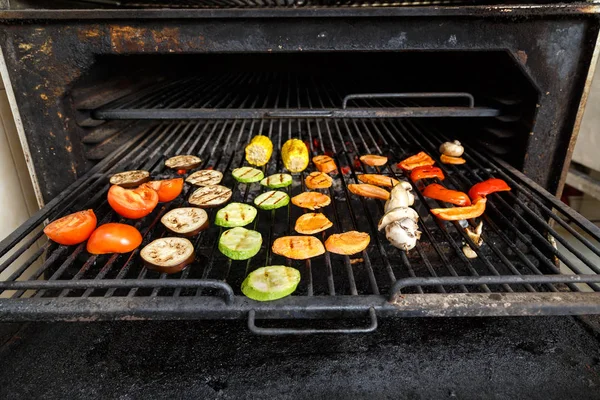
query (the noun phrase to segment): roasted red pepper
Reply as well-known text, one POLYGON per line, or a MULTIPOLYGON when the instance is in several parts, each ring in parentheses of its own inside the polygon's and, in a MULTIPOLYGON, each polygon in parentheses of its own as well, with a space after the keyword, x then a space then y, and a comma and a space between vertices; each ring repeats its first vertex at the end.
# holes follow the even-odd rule
POLYGON ((480 197, 484 197, 492 193, 503 191, 510 191, 511 189, 506 182, 501 179, 495 178, 491 178, 487 180, 476 184, 470 189, 468 194, 472 201, 475 201, 475 199, 480 197))
POLYGON ((445 164, 461 165, 466 163, 466 160, 460 157, 456 157, 448 156, 444 154, 443 153, 440 157, 440 161, 445 164))
POLYGON ((466 219, 475 218, 480 216, 484 213, 486 206, 487 199, 484 197, 479 197, 474 199, 471 206, 446 208, 431 209, 432 214, 439 218, 443 220, 452 221, 462 220, 466 219))
POLYGON ((429 185, 424 189, 422 193, 426 197, 450 203, 455 205, 462 206, 467 206, 472 205, 468 195, 462 192, 448 189, 441 185, 436 183, 434 183, 429 185))
POLYGON ((406 171, 414 169, 421 166, 432 166, 435 162, 427 153, 423 152, 419 152, 418 154, 411 156, 396 165, 406 171))
POLYGON ((423 166, 415 168, 411 171, 410 177, 413 182, 423 179, 432 178, 438 178, 440 181, 445 179, 443 172, 440 168, 433 166, 423 166))

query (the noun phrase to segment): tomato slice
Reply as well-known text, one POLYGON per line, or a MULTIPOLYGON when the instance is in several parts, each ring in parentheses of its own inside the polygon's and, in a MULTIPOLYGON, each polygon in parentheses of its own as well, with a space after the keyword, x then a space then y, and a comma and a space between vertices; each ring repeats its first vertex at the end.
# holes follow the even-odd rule
POLYGON ((53 241, 63 245, 72 245, 81 243, 88 239, 96 227, 97 223, 97 219, 95 214, 92 209, 84 211, 80 211, 66 216, 52 222, 44 228, 44 233, 53 241))
POLYGON ((125 253, 132 251, 142 243, 142 236, 138 230, 134 227, 126 224, 116 223, 108 223, 98 227, 90 236, 87 245, 87 251, 92 254, 125 253))
POLYGON ((134 189, 127 189, 114 185, 109 189, 108 196, 108 201, 111 207, 120 215, 126 218, 133 219, 139 219, 151 213, 158 203, 159 197, 156 191, 149 186, 143 185, 134 189))
POLYGON ((155 181, 148 182, 147 185, 149 186, 158 193, 159 202, 168 202, 174 199, 179 196, 183 189, 184 182, 183 178, 176 178, 174 179, 155 181))

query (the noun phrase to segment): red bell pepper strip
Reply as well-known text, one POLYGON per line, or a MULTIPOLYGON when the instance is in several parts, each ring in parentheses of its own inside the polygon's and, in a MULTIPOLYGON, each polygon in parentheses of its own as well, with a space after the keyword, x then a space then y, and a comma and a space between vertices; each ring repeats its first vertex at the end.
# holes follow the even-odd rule
POLYGON ((474 218, 481 216, 485 211, 487 199, 484 197, 479 197, 474 199, 471 206, 463 207, 441 208, 435 209, 431 209, 432 214, 439 218, 443 220, 450 221, 455 221, 474 218))
POLYGON ((419 152, 418 154, 411 156, 397 164, 398 167, 406 171, 412 170, 418 167, 423 166, 432 166, 435 162, 427 153, 423 152, 419 152))
POLYGON ((423 179, 432 178, 438 178, 440 181, 445 179, 443 172, 440 168, 433 166, 423 166, 415 168, 411 171, 410 177, 413 182, 423 179))
POLYGON ((440 157, 440 161, 445 164, 459 165, 467 163, 466 162, 466 160, 460 157, 456 157, 448 156, 444 154, 443 153, 440 157))
POLYGON ((484 197, 492 193, 503 191, 510 191, 511 189, 506 182, 501 179, 495 178, 491 178, 487 180, 476 184, 470 189, 468 194, 472 201, 475 201, 475 199, 480 197, 484 197))
POLYGON ((441 185, 436 183, 434 183, 427 186, 422 192, 424 196, 430 198, 443 201, 449 203, 460 206, 471 206, 471 201, 467 194, 462 192, 448 189, 441 185))

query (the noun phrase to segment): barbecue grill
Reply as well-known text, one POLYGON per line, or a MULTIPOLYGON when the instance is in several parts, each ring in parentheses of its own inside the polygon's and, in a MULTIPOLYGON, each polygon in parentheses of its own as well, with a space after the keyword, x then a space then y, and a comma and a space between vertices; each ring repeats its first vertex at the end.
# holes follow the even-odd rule
MULTIPOLYGON (((484 316, 586 314, 600 313, 600 229, 558 200, 586 95, 598 37, 597 6, 574 3, 565 5, 440 7, 364 3, 216 2, 173 3, 171 10, 153 10, 154 2, 101 2, 107 9, 86 9, 83 1, 71 10, 42 10, 19 2, 0 12, 3 28, 0 37, 5 64, 3 78, 10 81, 13 104, 45 207, 0 243, 0 321, 51 320, 180 319, 247 319, 250 331, 263 334, 342 333, 374 331, 380 316, 484 316), (83 245, 62 247, 44 238, 42 224, 74 211, 93 208, 100 223, 121 221, 107 204, 108 176, 121 171, 143 168, 159 179, 175 175, 164 167, 164 159, 179 154, 197 154, 203 161, 202 167, 222 171, 235 201, 249 203, 261 192, 260 185, 235 183, 230 170, 244 165, 244 146, 258 133, 271 137, 275 149, 264 175, 284 172, 279 151, 288 138, 300 138, 308 144, 311 155, 331 154, 340 168, 328 193, 333 202, 323 211, 335 226, 318 237, 353 230, 369 232, 372 244, 357 256, 325 255, 299 263, 271 253, 271 242, 290 233, 302 210, 292 205, 273 211, 261 211, 252 228, 262 233, 264 243, 259 254, 247 261, 230 261, 216 250, 220 229, 214 226, 193 239, 198 259, 181 273, 166 275, 143 268, 138 249, 129 254, 89 255, 83 245), (361 172, 404 178, 395 163, 422 150, 432 155, 447 176, 445 186, 464 191, 490 176, 505 179, 513 191, 490 196, 484 217, 483 247, 475 246, 460 223, 435 220, 429 209, 445 206, 416 192, 422 237, 415 249, 405 253, 391 246, 375 228, 384 210, 382 201, 357 197, 347 190, 361 172), (301 271, 302 281, 293 296, 265 304, 243 297, 239 286, 248 273, 264 265, 289 265, 301 271), (261 320, 314 319, 360 319, 331 329, 278 327, 261 320), (453 166, 440 163, 438 145, 454 138, 465 143, 467 165, 453 166), (367 153, 386 155, 394 162, 383 168, 364 167, 356 160, 367 153), (469 258, 461 251, 465 244, 474 248, 478 258, 469 258), (579 243, 567 242, 558 231, 567 230, 579 243), (26 253, 39 240, 39 250, 26 253)), ((185 205, 192 188, 186 184, 182 197, 159 206, 148 217, 132 222, 144 236, 143 245, 167 234, 158 220, 170 209, 185 205)), ((290 197, 303 192, 308 167, 287 190, 290 197)))

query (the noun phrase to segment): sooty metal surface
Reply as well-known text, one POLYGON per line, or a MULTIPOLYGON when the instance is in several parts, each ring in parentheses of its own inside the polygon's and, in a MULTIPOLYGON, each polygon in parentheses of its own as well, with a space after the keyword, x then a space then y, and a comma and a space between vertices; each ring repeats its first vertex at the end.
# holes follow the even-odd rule
MULTIPOLYGON (((367 318, 363 326, 342 328, 331 332, 370 331, 377 326, 376 315, 428 316, 570 314, 600 312, 600 268, 599 229, 502 161, 471 147, 466 152, 467 165, 449 167, 439 162, 437 146, 449 136, 428 124, 405 120, 329 119, 265 119, 255 120, 183 121, 157 123, 98 165, 0 244, 0 256, 5 256, 0 268, 4 300, 0 298, 0 320, 88 320, 121 319, 240 318, 252 316, 248 326, 258 333, 289 333, 275 330, 267 332, 256 326, 255 319, 306 318, 367 318), (305 261, 291 261, 271 253, 273 239, 293 233, 294 222, 304 211, 292 205, 271 212, 261 211, 251 228, 261 232, 264 244, 258 255, 247 261, 230 261, 216 249, 220 230, 215 225, 192 240, 198 254, 196 262, 180 273, 169 276, 143 268, 138 249, 129 254, 89 255, 84 244, 70 247, 58 246, 46 240, 39 228, 46 218, 52 220, 75 210, 93 208, 100 223, 122 220, 107 205, 108 177, 115 172, 132 169, 147 169, 158 179, 175 175, 164 168, 164 158, 177 154, 198 154, 203 160, 202 168, 212 168, 225 172, 223 184, 233 189, 233 201, 250 203, 263 190, 259 184, 236 184, 229 171, 245 164, 243 146, 259 132, 271 137, 275 150, 270 162, 264 167, 265 175, 283 171, 279 150, 286 139, 300 136, 310 147, 311 154, 333 154, 339 168, 332 187, 326 191, 333 201, 323 211, 335 225, 328 231, 317 236, 322 240, 333 233, 355 230, 370 232, 371 243, 367 250, 353 257, 329 254, 305 261), (394 163, 422 149, 432 155, 447 176, 444 186, 466 191, 475 183, 493 176, 507 180, 513 191, 490 196, 484 217, 483 246, 477 249, 459 223, 442 222, 433 218, 429 210, 442 205, 423 197, 415 187, 422 238, 415 249, 407 253, 390 246, 384 236, 376 231, 377 220, 383 213, 383 201, 360 198, 348 192, 347 184, 357 182, 358 173, 375 172, 402 177, 394 163), (294 266, 303 276, 296 292, 288 298, 268 303, 253 302, 240 295, 240 284, 247 274, 260 266, 280 264, 294 266), (386 154, 391 161, 379 170, 361 165, 356 157, 367 153, 386 154), (594 254, 590 257, 562 238, 551 225, 561 225, 594 254), (469 260, 462 252, 463 243, 472 245, 479 257, 469 260), (44 242, 32 255, 22 255, 37 240, 44 242)), ((168 210, 185 204, 192 189, 187 183, 183 194, 172 202, 160 205, 146 218, 130 222, 142 232, 144 244, 166 234, 159 219, 168 210)), ((296 175, 288 192, 291 197, 305 190, 303 179, 311 169, 296 175)), ((216 211, 208 211, 212 223, 216 211)))

